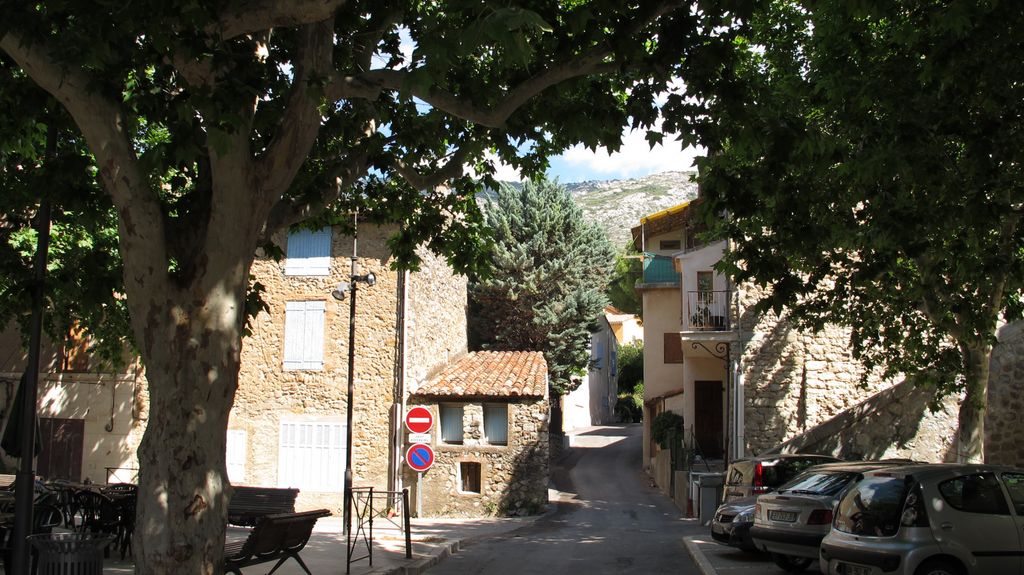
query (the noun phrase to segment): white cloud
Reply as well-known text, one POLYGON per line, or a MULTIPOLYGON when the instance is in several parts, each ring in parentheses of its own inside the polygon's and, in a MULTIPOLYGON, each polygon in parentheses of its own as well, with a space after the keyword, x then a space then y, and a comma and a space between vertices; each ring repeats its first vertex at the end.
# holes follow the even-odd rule
POLYGON ((706 153, 704 149, 691 147, 684 148, 680 142, 675 141, 670 134, 666 134, 663 143, 651 148, 645 138, 646 130, 624 130, 622 147, 614 154, 602 147, 593 152, 579 145, 569 148, 561 157, 567 166, 577 172, 584 171, 607 177, 633 177, 663 171, 692 169, 694 157, 706 153))
MULTIPOLYGON (((501 161, 496 154, 489 152, 485 152, 485 158, 494 163, 495 169, 494 179, 498 181, 520 182, 523 178, 519 170, 508 164, 501 161)), ((479 176, 471 166, 466 166, 467 172, 475 178, 479 176)))

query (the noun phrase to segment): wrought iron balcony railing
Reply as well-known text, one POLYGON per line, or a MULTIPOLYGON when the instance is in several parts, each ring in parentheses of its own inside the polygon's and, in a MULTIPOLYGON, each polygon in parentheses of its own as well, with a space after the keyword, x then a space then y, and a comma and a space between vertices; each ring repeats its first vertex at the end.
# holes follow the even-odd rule
POLYGON ((728 331, 730 327, 729 314, 729 291, 689 291, 687 295, 686 311, 683 319, 686 331, 728 331))

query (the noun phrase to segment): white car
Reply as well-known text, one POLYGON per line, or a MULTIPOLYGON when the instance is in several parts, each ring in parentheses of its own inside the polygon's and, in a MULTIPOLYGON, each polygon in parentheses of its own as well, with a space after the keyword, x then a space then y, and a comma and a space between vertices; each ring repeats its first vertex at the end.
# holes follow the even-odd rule
POLYGON ((866 473, 863 479, 849 489, 837 506, 832 529, 820 545, 821 572, 833 575, 1024 575, 1024 469, 983 465, 933 464, 885 469, 866 473))
POLYGON ((834 506, 847 488, 861 479, 866 472, 882 468, 914 463, 908 460, 891 460, 830 463, 816 466, 805 471, 773 492, 759 496, 755 508, 753 525, 749 532, 755 548, 770 553, 775 563, 784 570, 793 572, 805 570, 818 557, 819 545, 831 526, 834 506))

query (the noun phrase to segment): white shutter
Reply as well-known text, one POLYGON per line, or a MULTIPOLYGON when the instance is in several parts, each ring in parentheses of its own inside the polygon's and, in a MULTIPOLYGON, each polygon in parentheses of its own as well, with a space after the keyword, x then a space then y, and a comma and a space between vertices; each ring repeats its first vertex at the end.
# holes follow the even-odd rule
POLYGON ((236 430, 228 429, 227 433, 226 460, 228 477, 232 484, 241 484, 245 482, 246 463, 247 455, 247 433, 243 430, 236 430))
POLYGON ((331 237, 331 227, 326 227, 320 230, 314 231, 304 229, 290 233, 287 240, 287 257, 285 265, 285 275, 325 276, 329 274, 331 237))
POLYGON ((463 406, 441 406, 440 414, 441 430, 441 438, 443 443, 461 444, 463 441, 463 406))
POLYGON ((508 442, 508 405, 486 405, 484 408, 484 436, 487 443, 494 445, 506 445, 508 442))
POLYGON ((344 424, 335 422, 293 422, 283 421, 281 425, 278 470, 278 487, 292 487, 310 491, 323 492, 343 492, 344 485, 345 437, 346 429, 344 424))
POLYGON ((288 370, 319 370, 323 368, 324 328, 325 301, 299 301, 286 303, 285 334, 283 369, 288 370))

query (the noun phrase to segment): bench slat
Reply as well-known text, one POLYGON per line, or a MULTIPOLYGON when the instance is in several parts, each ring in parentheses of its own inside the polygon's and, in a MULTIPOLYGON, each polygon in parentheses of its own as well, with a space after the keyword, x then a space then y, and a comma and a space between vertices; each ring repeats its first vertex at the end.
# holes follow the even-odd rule
POLYGON ((229 572, 240 573, 240 568, 278 559, 295 558, 308 574, 308 570, 297 554, 306 546, 316 522, 319 518, 332 515, 326 508, 307 512, 270 514, 263 516, 239 548, 237 542, 225 545, 225 570, 229 572))

